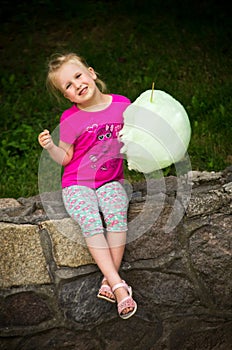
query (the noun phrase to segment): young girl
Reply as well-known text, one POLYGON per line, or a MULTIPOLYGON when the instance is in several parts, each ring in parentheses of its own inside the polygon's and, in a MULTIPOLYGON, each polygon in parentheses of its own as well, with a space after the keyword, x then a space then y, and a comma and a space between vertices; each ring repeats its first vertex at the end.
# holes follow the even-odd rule
POLYGON ((62 177, 62 193, 65 206, 68 213, 80 226, 90 252, 104 277, 97 296, 108 301, 118 303, 118 312, 121 318, 126 319, 132 316, 137 311, 137 305, 132 296, 132 289, 120 278, 119 270, 124 252, 126 239, 128 199, 125 191, 122 185, 123 181, 123 161, 120 151, 122 145, 118 140, 118 134, 123 125, 123 112, 131 102, 125 97, 118 95, 104 93, 105 85, 99 78, 93 68, 88 66, 83 59, 72 53, 58 56, 50 62, 47 80, 48 88, 56 95, 60 93, 72 103, 71 107, 64 111, 60 119, 60 137, 59 146, 55 145, 48 130, 41 132, 38 138, 40 145, 47 150, 54 161, 65 167, 62 177), (105 233, 101 216, 102 212, 106 229, 105 233))

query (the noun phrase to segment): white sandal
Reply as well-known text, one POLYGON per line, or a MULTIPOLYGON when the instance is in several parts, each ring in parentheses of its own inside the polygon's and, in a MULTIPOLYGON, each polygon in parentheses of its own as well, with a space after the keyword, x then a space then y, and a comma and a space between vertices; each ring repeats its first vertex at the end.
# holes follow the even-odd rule
POLYGON ((100 288, 97 295, 98 298, 103 299, 112 303, 115 303, 116 302, 115 297, 110 286, 106 284, 102 283, 105 281, 107 281, 107 279, 105 278, 103 278, 101 287, 100 288), (109 293, 110 295, 111 296, 107 296, 101 293, 109 293))
POLYGON ((134 315, 137 310, 137 303, 133 300, 132 295, 132 288, 125 283, 125 281, 122 281, 122 283, 119 283, 113 286, 112 288, 112 292, 114 293, 116 289, 121 288, 121 287, 125 288, 129 295, 122 300, 118 303, 118 310, 119 316, 123 319, 127 319, 134 315), (121 312, 127 308, 133 308, 133 310, 125 314, 124 314, 121 312))

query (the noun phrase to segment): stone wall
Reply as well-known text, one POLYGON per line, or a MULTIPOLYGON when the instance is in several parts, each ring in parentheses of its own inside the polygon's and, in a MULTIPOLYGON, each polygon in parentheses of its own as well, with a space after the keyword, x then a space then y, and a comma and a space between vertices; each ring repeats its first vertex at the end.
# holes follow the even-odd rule
POLYGON ((157 179, 149 184, 149 191, 146 183, 135 184, 132 190, 129 212, 129 229, 128 240, 121 270, 123 276, 133 287, 134 297, 138 304, 138 310, 134 317, 126 321, 118 318, 115 306, 95 297, 102 277, 86 248, 79 229, 67 215, 62 205, 60 193, 49 193, 30 198, 8 199, 0 199, 1 258, 0 271, 0 350, 72 350, 76 349, 85 350, 187 350, 232 350, 232 215, 232 169, 228 168, 222 173, 192 172, 190 201, 181 191, 176 177, 167 177, 164 182, 157 179))

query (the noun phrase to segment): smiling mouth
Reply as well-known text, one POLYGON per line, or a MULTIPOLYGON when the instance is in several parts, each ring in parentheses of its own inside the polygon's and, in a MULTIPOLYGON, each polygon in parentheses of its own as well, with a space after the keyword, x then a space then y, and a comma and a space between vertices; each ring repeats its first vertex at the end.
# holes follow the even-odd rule
POLYGON ((79 96, 84 95, 87 91, 88 88, 86 87, 80 90, 82 91, 79 92, 79 96))

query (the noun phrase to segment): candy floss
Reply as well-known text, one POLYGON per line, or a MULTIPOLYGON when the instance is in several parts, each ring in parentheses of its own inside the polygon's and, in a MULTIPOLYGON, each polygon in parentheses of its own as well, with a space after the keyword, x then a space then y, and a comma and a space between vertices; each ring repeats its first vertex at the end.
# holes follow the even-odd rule
POLYGON ((174 163, 180 162, 185 155, 189 144, 191 133, 191 129, 188 116, 184 108, 179 102, 166 92, 154 89, 143 92, 124 112, 124 126, 119 135, 120 139, 124 144, 121 150, 126 156, 129 170, 136 170, 145 173, 149 173, 159 169, 162 169, 174 163))

